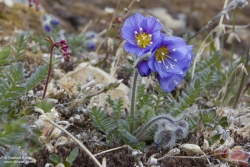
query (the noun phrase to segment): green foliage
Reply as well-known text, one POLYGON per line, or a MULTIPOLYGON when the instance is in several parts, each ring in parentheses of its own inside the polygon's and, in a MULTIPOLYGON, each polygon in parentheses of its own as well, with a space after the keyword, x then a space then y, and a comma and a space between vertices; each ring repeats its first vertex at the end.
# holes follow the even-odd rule
POLYGON ((17 102, 17 100, 21 95, 25 93, 25 87, 21 86, 24 81, 24 69, 22 63, 12 63, 11 65, 6 68, 6 73, 4 74, 0 77, 0 96, 2 97, 0 100, 0 110, 5 111, 11 109, 8 107, 14 108, 17 102))
POLYGON ((39 66, 33 74, 27 79, 25 84, 26 90, 26 91, 30 90, 35 87, 38 83, 45 79, 46 79, 46 78, 48 71, 48 65, 42 65, 44 66, 39 66))
POLYGON ((76 35, 71 35, 67 40, 67 42, 70 49, 71 47, 72 51, 72 55, 78 55, 78 53, 84 50, 83 43, 83 42, 85 38, 85 34, 78 34, 76 35))
POLYGON ((162 91, 161 87, 158 85, 156 85, 153 92, 150 92, 146 90, 146 86, 143 84, 142 84, 138 86, 137 99, 137 106, 136 106, 138 111, 142 110, 145 107, 143 106, 147 106, 150 107, 152 111, 156 114, 164 113, 165 111, 166 105, 168 101, 168 94, 163 92, 162 91))
POLYGON ((216 52, 212 55, 208 58, 210 59, 203 59, 196 64, 195 72, 196 74, 201 72, 208 68, 210 68, 216 66, 217 66, 218 70, 220 68, 219 63, 220 65, 219 61, 221 60, 221 56, 222 56, 221 52, 218 51, 216 52))
POLYGON ((115 121, 116 123, 121 117, 121 115, 123 108, 122 109, 124 101, 123 98, 120 98, 116 101, 110 98, 112 97, 108 96, 106 99, 106 100, 109 104, 113 110, 112 110, 114 114, 113 113, 114 117, 113 118, 115 121))
POLYGON ((145 105, 144 105, 142 109, 139 110, 137 115, 136 122, 136 127, 138 127, 143 124, 144 124, 149 121, 149 120, 155 116, 155 113, 152 107, 145 105))
MULTIPOLYGON (((201 112, 198 116, 194 117, 194 116, 189 120, 190 128, 191 129, 196 129, 194 130, 196 133, 196 143, 198 143, 199 138, 203 136, 203 133, 205 128, 209 128, 213 130, 216 130, 216 128, 220 128, 225 129, 228 127, 228 121, 226 116, 221 118, 217 118, 216 110, 214 109, 211 110, 207 112, 201 112)), ((218 140, 219 140, 221 144, 223 143, 225 139, 224 139, 222 134, 219 133, 212 136, 208 139, 209 143, 212 144, 218 140)))
POLYGON ((169 109, 169 113, 170 113, 176 116, 177 115, 183 113, 190 105, 194 104, 197 98, 200 97, 201 92, 203 91, 206 86, 217 81, 217 76, 213 71, 209 69, 206 69, 203 71, 194 78, 191 83, 190 86, 187 87, 186 91, 184 91, 178 96, 178 100, 173 100, 170 105, 169 109))
POLYGON ((62 158, 55 154, 53 154, 49 155, 49 159, 51 163, 55 166, 59 164, 63 164, 65 167, 69 167, 72 166, 73 161, 77 158, 78 154, 78 148, 74 148, 70 153, 68 157, 67 157, 65 161, 62 160, 62 158))
POLYGON ((77 158, 78 154, 79 153, 78 148, 74 148, 70 153, 71 154, 67 157, 66 161, 70 163, 72 166, 73 161, 77 158))
POLYGON ((130 127, 129 125, 129 121, 127 120, 122 119, 118 118, 118 115, 120 115, 123 104, 123 100, 121 99, 117 99, 119 100, 115 101, 109 97, 108 96, 108 100, 110 104, 116 111, 115 116, 112 118, 108 118, 106 112, 100 109, 102 108, 93 107, 92 109, 89 113, 91 119, 95 127, 101 131, 106 134, 106 140, 107 144, 111 145, 118 144, 128 144, 134 148, 138 148, 137 149, 145 147, 145 143, 141 142, 138 141, 136 137, 129 132, 130 127))
POLYGON ((113 128, 115 125, 114 126, 114 122, 111 118, 107 118, 107 116, 105 112, 106 111, 101 110, 101 106, 100 108, 94 107, 93 107, 90 113, 89 112, 90 117, 93 122, 93 123, 100 131, 104 132, 108 131, 108 130, 113 128))
POLYGON ((18 142, 16 141, 22 140, 22 136, 27 133, 27 131, 25 127, 21 125, 26 122, 25 121, 21 119, 17 119, 19 120, 11 120, 13 121, 3 123, 2 126, 3 126, 0 132, 0 145, 7 144, 14 144, 18 142))
POLYGON ((59 157, 55 154, 51 154, 50 156, 49 154, 49 159, 52 164, 55 165, 59 164, 61 162, 61 158, 59 157))
POLYGON ((13 46, 12 50, 14 54, 13 61, 16 62, 20 60, 24 57, 26 51, 27 43, 29 39, 29 38, 24 35, 26 34, 22 34, 18 36, 17 39, 17 40, 13 46))
POLYGON ((39 101, 36 103, 36 107, 37 107, 43 110, 45 113, 50 112, 53 107, 52 103, 51 102, 50 103, 48 99, 41 99, 43 100, 39 101))
MULTIPOLYGON (((4 46, 1 52, 0 53, 0 65, 3 65, 9 63, 9 60, 6 59, 9 57, 10 53, 10 48, 11 50, 10 46, 4 46)), ((0 69, 2 69, 1 66, 0 69)))

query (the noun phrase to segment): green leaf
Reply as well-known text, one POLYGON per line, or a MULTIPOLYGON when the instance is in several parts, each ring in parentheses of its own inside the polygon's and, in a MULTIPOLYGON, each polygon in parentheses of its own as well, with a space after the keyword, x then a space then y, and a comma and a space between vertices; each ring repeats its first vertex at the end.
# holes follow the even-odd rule
POLYGON ((123 119, 119 119, 117 123, 118 127, 118 128, 127 130, 128 132, 130 128, 130 127, 127 121, 123 119))
POLYGON ((45 113, 50 112, 53 107, 52 103, 47 100, 49 99, 42 99, 42 100, 37 102, 36 105, 38 108, 42 109, 45 113))
POLYGON ((106 133, 107 130, 111 129, 115 126, 114 122, 111 118, 107 118, 107 116, 105 112, 106 111, 102 111, 101 108, 93 107, 91 111, 90 113, 89 111, 89 115, 91 119, 93 122, 94 126, 100 130, 101 131, 105 133, 106 133))
POLYGON ((121 116, 123 108, 124 101, 123 98, 120 98, 116 101, 110 98, 112 97, 108 96, 106 99, 106 100, 112 108, 113 110, 113 117, 116 123, 121 117, 121 116))
POLYGON ((218 122, 218 124, 224 128, 224 130, 227 126, 228 128, 228 121, 226 116, 222 117, 218 122))
POLYGON ((9 63, 9 61, 7 60, 0 60, 0 65, 3 65, 9 63))
POLYGON ((212 144, 218 140, 220 140, 221 134, 217 134, 215 135, 211 138, 210 139, 210 143, 212 144))
POLYGON ((12 92, 21 92, 25 91, 25 87, 21 86, 14 86, 10 88, 9 91, 12 92))
POLYGON ((65 161, 64 161, 61 163, 65 166, 63 167, 70 167, 71 165, 69 162, 65 161))
POLYGON ((206 114, 205 112, 202 116, 203 122, 206 123, 204 122, 214 123, 214 120, 216 116, 216 110, 211 110, 206 114))
POLYGON ((5 123, 3 124, 3 128, 0 132, 0 144, 12 144, 16 143, 16 141, 21 139, 22 141, 22 136, 27 133, 27 129, 21 125, 25 123, 25 121, 20 119, 18 120, 13 120, 7 123, 5 123))
POLYGON ((70 153, 71 154, 67 157, 66 161, 69 162, 70 165, 72 165, 73 161, 77 158, 78 154, 78 148, 74 148, 70 153))
POLYGON ((5 99, 9 98, 13 98, 17 99, 21 94, 21 93, 10 92, 6 94, 5 93, 5 97, 4 95, 5 99))
POLYGON ((128 63, 132 66, 134 65, 134 61, 131 59, 127 58, 128 63))
POLYGON ((51 154, 50 156, 49 154, 49 159, 52 164, 55 165, 59 164, 61 160, 60 157, 59 157, 55 154, 51 154))
POLYGON ((46 65, 42 66, 40 66, 36 69, 35 73, 34 73, 27 79, 25 84, 26 90, 27 91, 32 89, 39 83, 43 80, 47 78, 46 77, 48 73, 48 66, 46 65))
POLYGON ((14 60, 12 61, 16 62, 20 60, 24 57, 25 54, 28 41, 28 37, 26 37, 24 33, 18 36, 13 48, 12 49, 12 50, 14 54, 14 60))
POLYGON ((226 121, 219 124, 219 125, 223 127, 224 129, 229 126, 228 122, 226 121))
POLYGON ((118 129, 118 133, 119 132, 122 139, 122 144, 127 144, 136 149, 138 149, 143 146, 145 146, 144 144, 139 142, 136 137, 129 133, 130 132, 124 129, 118 129))
POLYGON ((0 53, 0 60, 5 60, 10 54, 10 48, 11 50, 10 46, 4 46, 1 52, 0 53))

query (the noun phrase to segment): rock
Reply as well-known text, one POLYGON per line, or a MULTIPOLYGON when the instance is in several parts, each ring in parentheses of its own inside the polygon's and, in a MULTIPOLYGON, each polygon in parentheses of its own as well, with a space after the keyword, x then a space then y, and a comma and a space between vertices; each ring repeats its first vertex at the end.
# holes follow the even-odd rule
MULTIPOLYGON (((74 80, 81 85, 81 86, 86 84, 88 76, 92 73, 92 75, 91 79, 94 79, 96 84, 103 84, 107 85, 110 83, 117 81, 117 79, 113 77, 109 74, 99 68, 95 67, 94 67, 88 62, 83 62, 76 67, 74 71, 70 72, 64 77, 69 78, 70 78, 74 80)), ((129 104, 128 94, 130 90, 125 84, 122 83, 115 89, 107 91, 106 95, 110 95, 112 99, 119 99, 120 97, 124 98, 124 107, 127 108, 128 108, 129 104)), ((99 99, 98 104, 99 102, 98 106, 103 106, 102 101, 105 101, 101 99, 99 99)), ((90 107, 89 105, 88 108, 92 107, 94 104, 94 102, 92 102, 90 107)), ((104 97, 103 97, 102 93, 100 98, 106 98, 104 97)))

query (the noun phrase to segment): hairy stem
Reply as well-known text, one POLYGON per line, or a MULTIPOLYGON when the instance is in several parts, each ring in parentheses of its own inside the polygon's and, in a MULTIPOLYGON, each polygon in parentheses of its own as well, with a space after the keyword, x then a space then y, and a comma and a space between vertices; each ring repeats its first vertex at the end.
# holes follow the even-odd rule
POLYGON ((135 121, 135 117, 136 103, 137 87, 138 76, 138 72, 137 69, 134 69, 134 73, 132 87, 131 97, 130 101, 131 99, 130 111, 130 115, 132 118, 133 119, 130 127, 130 132, 132 135, 134 131, 135 121))
POLYGON ((137 133, 136 135, 135 135, 138 140, 140 141, 140 140, 143 136, 146 131, 147 133, 147 129, 152 125, 158 122, 160 121, 158 120, 166 120, 170 122, 170 123, 174 125, 175 123, 173 119, 171 119, 171 117, 167 115, 161 115, 157 116, 152 119, 145 124, 141 129, 137 130, 136 134, 137 133))
POLYGON ((52 65, 53 67, 52 63, 52 59, 54 46, 54 43, 50 43, 50 59, 48 72, 46 82, 45 87, 42 98, 43 100, 44 98, 45 97, 48 85, 50 76, 52 69, 52 65))
MULTIPOLYGON (((246 77, 246 73, 244 72, 243 72, 240 85, 238 90, 237 93, 236 97, 234 101, 233 107, 235 110, 239 99, 240 94, 241 94, 244 83, 246 77)), ((249 47, 246 54, 247 58, 246 56, 245 68, 248 69, 249 55, 248 56, 249 52, 249 47)))
POLYGON ((92 153, 77 139, 71 134, 66 130, 51 120, 45 115, 43 114, 42 116, 43 118, 54 126, 61 130, 65 133, 71 138, 85 151, 93 160, 99 167, 103 167, 102 166, 92 153))

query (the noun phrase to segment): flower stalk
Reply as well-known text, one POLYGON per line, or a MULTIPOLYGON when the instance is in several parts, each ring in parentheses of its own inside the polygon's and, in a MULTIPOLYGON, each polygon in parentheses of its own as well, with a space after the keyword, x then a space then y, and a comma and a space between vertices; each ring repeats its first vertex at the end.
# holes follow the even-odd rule
POLYGON ((132 86, 131 99, 130 103, 131 101, 130 106, 130 115, 133 120, 132 121, 130 128, 130 133, 133 134, 135 126, 135 118, 136 102, 137 88, 138 74, 138 70, 136 69, 134 69, 133 81, 132 86))
POLYGON ((54 42, 52 38, 48 36, 48 37, 44 39, 50 43, 50 58, 48 72, 46 80, 45 87, 42 98, 43 100, 44 98, 45 97, 48 85, 51 72, 53 64, 52 66, 52 59, 54 46, 54 42))
POLYGON ((66 41, 64 40, 59 41, 61 42, 54 42, 52 38, 49 35, 48 37, 44 39, 48 42, 49 42, 50 46, 50 54, 49 65, 47 77, 45 85, 45 87, 42 98, 43 100, 45 97, 49 81, 51 72, 52 70, 53 65, 52 63, 52 59, 54 47, 58 48, 59 50, 62 54, 64 58, 64 61, 69 62, 71 58, 71 54, 68 50, 69 47, 68 46, 66 41))

